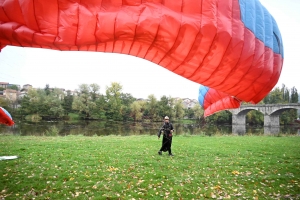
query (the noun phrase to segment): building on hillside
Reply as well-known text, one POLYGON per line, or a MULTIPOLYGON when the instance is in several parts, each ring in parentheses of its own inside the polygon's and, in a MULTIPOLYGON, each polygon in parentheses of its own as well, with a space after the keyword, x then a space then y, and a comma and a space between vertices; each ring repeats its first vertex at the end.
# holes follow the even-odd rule
POLYGON ((23 85, 22 89, 20 90, 19 97, 20 99, 24 97, 28 92, 28 90, 33 88, 32 85, 28 84, 24 84, 26 85, 23 85))
POLYGON ((70 90, 65 90, 64 93, 66 95, 75 95, 76 93, 76 91, 70 90))
POLYGON ((18 92, 20 89, 20 85, 16 84, 11 84, 8 82, 0 82, 0 88, 2 88, 6 89, 12 86, 16 86, 18 88, 18 92))
POLYGON ((0 82, 0 87, 6 89, 8 87, 9 83, 7 82, 0 82))
POLYGON ((27 96, 28 91, 29 90, 21 90, 19 94, 19 97, 17 98, 22 99, 26 94, 27 96))
POLYGON ((3 90, 3 97, 13 102, 17 101, 17 100, 19 96, 19 91, 14 90, 10 89, 5 89, 7 90, 3 90))
POLYGON ((147 99, 139 98, 137 98, 136 101, 149 101, 147 99))
POLYGON ((193 108, 197 103, 198 105, 198 101, 196 99, 192 99, 186 98, 184 99, 182 99, 182 101, 184 108, 190 109, 193 108))
POLYGON ((26 90, 27 91, 32 88, 32 85, 28 84, 27 84, 23 85, 23 86, 22 90, 26 90))

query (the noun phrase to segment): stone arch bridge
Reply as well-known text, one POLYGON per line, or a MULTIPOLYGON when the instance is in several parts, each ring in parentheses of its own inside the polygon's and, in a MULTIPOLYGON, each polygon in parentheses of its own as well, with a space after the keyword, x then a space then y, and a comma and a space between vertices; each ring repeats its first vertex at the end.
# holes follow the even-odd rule
POLYGON ((269 133, 279 132, 280 121, 279 118, 281 113, 287 110, 295 109, 299 109, 300 111, 300 103, 291 103, 287 104, 269 104, 247 105, 241 105, 241 107, 236 109, 231 109, 229 110, 232 114, 233 133, 240 133, 244 132, 246 121, 246 114, 252 110, 256 110, 259 111, 264 114, 264 121, 265 133, 269 133))

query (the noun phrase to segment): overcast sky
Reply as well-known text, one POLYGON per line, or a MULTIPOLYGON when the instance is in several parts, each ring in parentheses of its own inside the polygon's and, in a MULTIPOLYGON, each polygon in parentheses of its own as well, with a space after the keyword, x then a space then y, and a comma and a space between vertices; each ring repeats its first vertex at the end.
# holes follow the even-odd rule
MULTIPOLYGON (((146 60, 131 56, 125 55, 94 52, 65 52, 42 49, 25 48, 15 47, 5 47, 0 54, 0 81, 23 85, 30 84, 34 87, 44 88, 47 83, 52 87, 58 87, 73 90, 77 88, 79 84, 85 83, 89 84, 96 83, 100 85, 100 92, 105 94, 105 88, 112 82, 118 82, 123 85, 123 92, 130 93, 135 97, 140 98, 146 98, 150 94, 154 94, 158 99, 163 95, 175 97, 198 99, 198 94, 199 84, 193 82, 179 76, 161 67, 146 60)), ((300 91, 300 63, 299 59, 300 55, 300 42, 299 38, 300 16, 300 0, 261 0, 261 2, 269 11, 278 23, 283 39, 285 55, 283 70, 277 86, 281 86, 283 83, 290 88, 294 86, 300 91)))

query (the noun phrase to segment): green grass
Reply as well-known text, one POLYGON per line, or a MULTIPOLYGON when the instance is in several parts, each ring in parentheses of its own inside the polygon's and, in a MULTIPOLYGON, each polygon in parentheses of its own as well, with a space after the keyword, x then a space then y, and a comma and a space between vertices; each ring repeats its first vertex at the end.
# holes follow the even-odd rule
POLYGON ((0 161, 0 199, 75 199, 136 199, 230 199, 300 199, 300 137, 293 136, 283 137, 261 136, 219 136, 211 137, 189 136, 177 136, 173 138, 173 149, 174 157, 169 157, 165 152, 161 157, 157 153, 162 142, 154 136, 116 136, 94 137, 73 136, 59 137, 7 136, 1 135, 0 140, 0 155, 19 155, 19 159, 7 161, 0 161))

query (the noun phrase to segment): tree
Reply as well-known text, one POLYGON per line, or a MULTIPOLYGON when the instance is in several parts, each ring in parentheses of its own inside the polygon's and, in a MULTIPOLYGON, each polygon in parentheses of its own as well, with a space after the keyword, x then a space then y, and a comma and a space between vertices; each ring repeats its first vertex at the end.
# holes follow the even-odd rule
POLYGON ((152 94, 148 96, 148 100, 146 104, 146 112, 151 121, 154 121, 159 120, 158 117, 158 103, 156 97, 152 94))
POLYGON ((231 112, 227 111, 228 110, 225 110, 218 112, 213 115, 212 115, 205 119, 210 123, 223 124, 225 123, 230 124, 232 121, 232 116, 231 112))
POLYGON ((63 104, 64 94, 62 90, 55 88, 46 96, 45 97, 43 105, 48 108, 47 112, 44 114, 42 115, 46 115, 46 114, 51 118, 59 118, 63 116, 64 114, 64 110, 62 104, 63 104))
POLYGON ((100 86, 98 84, 94 83, 92 84, 90 84, 90 93, 92 101, 95 102, 99 96, 99 94, 100 86))
POLYGON ((107 104, 106 111, 106 117, 109 119, 117 120, 121 120, 123 119, 122 114, 123 108, 120 96, 121 96, 122 86, 122 85, 116 82, 112 82, 110 86, 106 88, 106 100, 107 104))
POLYGON ((105 95, 100 94, 95 103, 96 103, 96 106, 95 113, 93 114, 97 115, 97 118, 104 120, 106 119, 107 101, 105 95))
POLYGON ((299 101, 299 95, 296 88, 294 86, 291 90, 291 103, 298 103, 299 101))
POLYGON ((165 95, 161 97, 160 101, 158 101, 158 115, 161 119, 165 116, 169 116, 171 118, 173 117, 173 113, 171 105, 171 99, 167 97, 165 95))
POLYGON ((138 121, 142 120, 143 113, 142 110, 142 105, 141 101, 135 101, 130 105, 131 111, 131 116, 133 117, 134 121, 138 121))
POLYGON ((17 85, 11 85, 6 88, 9 89, 10 89, 18 91, 19 89, 17 85))
POLYGON ((10 103, 7 99, 3 98, 0 98, 0 106, 6 109, 7 110, 9 110, 10 103))
POLYGON ((71 96, 71 91, 69 90, 68 89, 67 94, 64 98, 62 105, 65 113, 65 115, 67 115, 72 112, 72 106, 73 100, 74 98, 72 94, 71 96))
MULTIPOLYGON (((281 118, 281 123, 288 124, 293 123, 295 119, 297 119, 298 118, 297 111, 296 109, 292 109, 288 111, 283 112, 281 118), (285 119, 287 120, 284 120, 285 119)), ((294 86, 291 90, 291 94, 290 101, 292 103, 298 103, 299 101, 299 95, 296 88, 294 86)))
POLYGON ((24 96, 20 101, 21 108, 20 109, 20 114, 23 115, 37 115, 45 119, 46 118, 59 118, 63 116, 64 114, 64 110, 62 106, 62 102, 64 95, 64 93, 60 90, 55 88, 47 95, 45 90, 43 89, 29 89, 27 95, 24 96))
POLYGON ((120 96, 120 98, 122 106, 122 116, 123 120, 128 120, 130 117, 131 113, 131 109, 130 107, 132 103, 137 99, 135 98, 130 94, 128 93, 121 93, 120 96))
POLYGON ((50 92, 50 88, 49 84, 46 84, 46 85, 44 89, 46 95, 49 95, 51 91, 50 92))
POLYGON ((283 102, 281 103, 289 103, 290 102, 290 98, 289 89, 284 85, 286 84, 282 84, 282 86, 281 90, 283 102))
POLYGON ((191 108, 185 108, 184 111, 184 116, 185 116, 190 119, 191 119, 195 118, 195 114, 193 109, 191 108))
POLYGON ((283 90, 278 88, 277 86, 276 88, 271 91, 263 100, 264 103, 267 104, 272 104, 283 103, 283 96, 284 96, 282 92, 283 90))
POLYGON ((80 86, 79 84, 79 89, 76 96, 75 97, 72 104, 72 109, 79 111, 80 116, 85 119, 89 119, 94 117, 92 115, 94 108, 95 110, 96 106, 95 100, 94 102, 91 94, 93 94, 98 91, 92 91, 96 88, 91 86, 90 86, 87 84, 81 84, 80 86))
POLYGON ((39 95, 37 90, 33 89, 29 89, 27 95, 24 96, 21 101, 21 114, 24 115, 39 114, 40 112, 41 107, 40 102, 40 96, 42 95, 39 95))
POLYGON ((196 104, 192 109, 194 112, 194 116, 200 121, 201 118, 203 118, 204 112, 203 108, 199 105, 201 104, 196 104))
POLYGON ((263 125, 264 121, 264 117, 263 113, 260 112, 255 110, 251 110, 253 111, 248 112, 246 116, 246 119, 247 123, 248 123, 252 125, 256 124, 263 125))
POLYGON ((183 103, 181 99, 180 99, 176 101, 174 107, 174 118, 177 119, 182 119, 185 113, 184 110, 183 103))
POLYGON ((126 106, 130 106, 135 100, 136 102, 136 98, 134 98, 131 94, 127 93, 121 93, 120 95, 121 103, 126 106))

